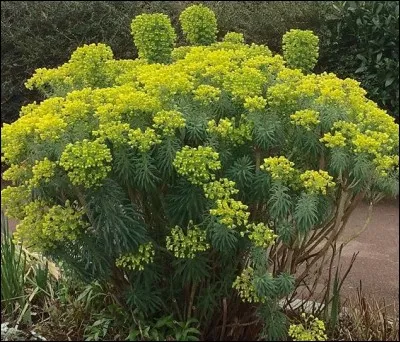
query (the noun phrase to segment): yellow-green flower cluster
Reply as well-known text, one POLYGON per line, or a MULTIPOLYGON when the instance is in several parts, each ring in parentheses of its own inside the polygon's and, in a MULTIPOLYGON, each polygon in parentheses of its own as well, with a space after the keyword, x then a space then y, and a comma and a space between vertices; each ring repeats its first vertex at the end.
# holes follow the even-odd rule
POLYGON ((212 200, 221 199, 229 199, 232 195, 236 194, 240 191, 239 190, 235 188, 235 182, 231 181, 226 178, 221 178, 219 180, 207 183, 203 185, 204 192, 206 197, 212 200))
POLYGON ((146 59, 151 63, 166 63, 170 61, 172 51, 175 44, 176 34, 174 29, 168 16, 161 13, 156 13, 152 14, 142 14, 135 17, 131 24, 132 35, 140 57, 146 59))
POLYGON ((63 119, 52 114, 48 114, 41 117, 40 121, 37 122, 35 132, 39 136, 41 140, 52 140, 54 141, 58 139, 64 131, 67 126, 67 124, 63 119))
POLYGON ((255 288, 253 284, 254 270, 252 267, 246 267, 242 272, 240 276, 238 276, 234 282, 232 287, 238 291, 239 295, 244 302, 255 303, 264 303, 266 299, 264 298, 260 298, 256 293, 255 288))
POLYGON ((380 176, 385 177, 388 175, 388 171, 392 170, 397 167, 398 169, 399 161, 399 156, 397 155, 390 156, 386 156, 378 154, 373 160, 373 161, 376 166, 376 170, 380 176))
POLYGON ((51 69, 41 68, 36 70, 35 73, 25 84, 28 89, 32 89, 35 87, 42 91, 46 92, 46 86, 50 86, 51 90, 58 95, 64 95, 73 89, 81 89, 87 87, 97 87, 109 85, 111 80, 107 76, 107 70, 106 66, 107 62, 113 59, 113 54, 111 48, 104 44, 98 44, 93 44, 85 45, 76 49, 71 56, 69 62, 55 69, 51 69))
MULTIPOLYGON (((166 246, 168 250, 172 251, 177 258, 186 258, 193 259, 197 253, 205 251, 211 247, 206 241, 206 231, 202 230, 197 226, 193 226, 187 229, 187 233, 185 234, 180 226, 176 226, 171 229, 171 235, 166 237, 166 246)), ((190 221, 190 226, 192 223, 190 221)))
POLYGON ((312 130, 310 129, 319 123, 320 123, 319 116, 319 112, 309 109, 304 110, 296 111, 294 114, 290 115, 291 121, 292 124, 305 127, 308 130, 312 130))
POLYGON ((244 44, 244 36, 242 33, 234 32, 227 32, 224 37, 223 40, 224 42, 228 42, 236 44, 244 44))
POLYGON ((111 152, 106 145, 98 140, 92 141, 85 139, 72 144, 68 144, 62 154, 59 163, 66 171, 71 182, 75 185, 82 185, 87 188, 97 185, 105 178, 107 177, 109 171, 111 171, 111 167, 109 164, 112 160, 111 152))
POLYGON ((182 30, 188 42, 192 45, 209 45, 215 41, 218 30, 217 29, 217 22, 216 17, 214 12, 208 8, 200 4, 201 5, 193 5, 186 8, 181 14, 179 18, 182 28, 182 30))
POLYGON ((174 48, 171 54, 172 60, 173 61, 175 62, 184 58, 185 58, 186 54, 190 51, 192 47, 190 46, 182 46, 174 48))
POLYGON ((304 321, 304 326, 303 323, 297 324, 291 324, 288 332, 289 336, 295 341, 327 341, 327 336, 325 333, 325 325, 323 321, 312 315, 306 318, 306 314, 302 313, 302 317, 304 321))
POLYGON ((256 223, 252 223, 248 225, 247 224, 247 228, 250 233, 249 236, 250 240, 253 241, 254 245, 258 247, 267 248, 275 243, 275 239, 279 236, 273 233, 275 232, 272 230, 264 224, 262 223, 254 224, 256 223))
POLYGON ((302 70, 306 72, 310 72, 314 67, 317 61, 319 54, 319 50, 318 43, 319 45, 319 40, 318 36, 314 35, 312 31, 306 30, 291 29, 290 31, 285 33, 282 40, 283 46, 283 55, 288 64, 289 67, 293 68, 297 68, 302 70))
POLYGON ((164 65, 154 64, 139 66, 136 70, 136 81, 143 89, 145 91, 152 96, 164 101, 168 101, 172 96, 179 94, 190 94, 194 88, 193 80, 192 76, 185 72, 176 64, 164 65))
POLYGON ((31 200, 31 191, 26 185, 21 185, 16 187, 9 186, 1 191, 1 198, 2 206, 5 210, 6 215, 10 218, 21 220, 25 217, 25 207, 31 200))
POLYGON ((215 120, 208 121, 207 132, 214 134, 220 138, 224 139, 229 141, 235 145, 240 145, 251 139, 252 127, 251 123, 246 120, 245 116, 242 116, 242 119, 237 127, 234 119, 225 118, 221 119, 217 125, 215 120))
POLYGON ((245 66, 232 72, 228 74, 223 84, 225 89, 229 91, 233 96, 235 98, 242 100, 242 101, 249 97, 261 96, 263 86, 266 82, 266 78, 261 71, 256 69, 245 66))
POLYGON ((191 184, 200 185, 210 180, 215 180, 215 175, 211 172, 221 169, 221 163, 219 160, 219 154, 210 147, 200 146, 197 148, 193 148, 185 145, 181 150, 177 152, 173 164, 179 174, 186 177, 191 184))
POLYGON ((224 198, 222 199, 217 199, 215 203, 215 208, 210 209, 210 214, 218 218, 219 223, 227 226, 228 228, 233 229, 239 226, 248 224, 249 212, 247 212, 248 206, 243 204, 241 201, 238 201, 231 198, 224 198))
POLYGON ((129 140, 128 142, 130 146, 137 148, 140 152, 147 152, 155 145, 160 143, 161 141, 155 131, 151 128, 147 128, 144 132, 140 129, 139 128, 137 129, 130 129, 128 134, 129 140))
POLYGON ((293 167, 294 163, 289 161, 286 157, 282 156, 277 157, 270 157, 264 159, 264 164, 260 166, 260 169, 264 170, 270 173, 272 178, 277 180, 288 181, 292 180, 296 173, 296 171, 293 167))
POLYGON ((155 254, 154 246, 152 242, 140 245, 137 252, 133 253, 125 254, 116 259, 115 263, 117 267, 123 268, 131 270, 136 270, 140 271, 144 270, 145 265, 153 263, 155 254))
POLYGON ((169 111, 161 111, 155 114, 153 118, 154 124, 154 128, 161 130, 164 136, 172 136, 175 134, 175 130, 181 128, 185 127, 185 119, 181 113, 175 110, 169 111))
POLYGON ((335 74, 330 73, 328 74, 321 74, 319 82, 319 91, 320 95, 315 101, 315 103, 323 105, 329 104, 340 105, 344 106, 347 100, 346 98, 347 96, 346 90, 343 86, 343 81, 337 78, 335 74))
POLYGON ((333 177, 328 174, 328 172, 322 170, 316 171, 312 170, 308 170, 300 175, 300 179, 305 187, 307 192, 312 193, 321 193, 325 195, 327 193, 327 189, 335 186, 335 182, 332 181, 333 177))
POLYGON ((243 62, 243 66, 245 66, 258 69, 264 73, 268 78, 270 82, 276 77, 278 73, 284 69, 284 65, 285 63, 282 56, 278 55, 272 56, 258 55, 250 58, 243 62))
POLYGON ((299 84, 305 77, 300 70, 283 68, 277 75, 276 80, 267 90, 267 99, 268 103, 272 108, 277 107, 281 107, 289 109, 296 108, 299 101, 299 99, 302 95, 298 89, 299 84))
POLYGON ((67 200, 64 206, 57 205, 49 208, 48 212, 44 215, 42 225, 42 232, 45 239, 52 242, 61 242, 67 240, 74 241, 87 225, 82 219, 84 213, 82 210, 78 211, 72 207, 70 201, 67 200))
POLYGON ((11 181, 13 185, 24 183, 26 181, 31 178, 31 171, 24 162, 20 164, 13 164, 5 171, 4 172, 2 176, 2 179, 7 181, 11 181))
POLYGON ((387 133, 367 130, 364 134, 362 133, 356 134, 353 138, 352 142, 354 146, 354 152, 359 153, 370 153, 375 155, 378 154, 388 146, 390 146, 393 141, 390 141, 389 135, 387 133))
POLYGON ((40 251, 55 247, 56 243, 75 240, 84 230, 88 225, 83 219, 84 211, 72 207, 70 202, 67 200, 64 206, 57 205, 49 207, 46 202, 36 200, 26 205, 24 209, 25 213, 23 220, 17 226, 14 236, 17 243, 25 241, 33 248, 40 251))
POLYGON ((128 141, 128 132, 130 132, 130 125, 127 123, 123 123, 120 121, 114 121, 99 125, 98 130, 92 131, 93 136, 98 137, 102 141, 108 139, 114 144, 118 145, 123 144, 128 141))
POLYGON ((210 85, 204 84, 198 86, 194 91, 193 89, 194 99, 204 104, 209 104, 218 101, 221 93, 220 89, 210 85))
POLYGON ((244 108, 245 108, 250 112, 262 111, 265 107, 267 103, 267 100, 260 96, 253 96, 255 97, 251 97, 245 98, 244 108))
POLYGON ((43 160, 39 161, 35 161, 35 165, 32 168, 32 170, 33 176, 29 182, 31 187, 37 187, 39 186, 41 181, 48 183, 53 176, 54 176, 57 163, 50 161, 46 156, 43 160))
POLYGON ((324 138, 319 139, 319 141, 324 142, 326 146, 331 148, 338 147, 342 147, 346 146, 346 139, 344 135, 340 132, 336 132, 332 135, 331 133, 325 133, 323 137, 324 138))

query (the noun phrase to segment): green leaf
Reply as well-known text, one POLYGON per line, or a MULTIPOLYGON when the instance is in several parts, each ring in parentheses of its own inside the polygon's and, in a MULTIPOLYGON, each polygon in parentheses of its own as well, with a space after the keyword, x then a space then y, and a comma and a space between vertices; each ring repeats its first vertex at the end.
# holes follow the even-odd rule
POLYGON ((307 233, 318 221, 317 209, 318 207, 318 200, 316 196, 310 194, 302 193, 301 197, 297 202, 294 214, 294 218, 296 222, 299 232, 303 233, 307 233))
POLYGON ((293 276, 287 273, 284 272, 280 274, 274 279, 278 297, 283 297, 289 295, 293 290, 294 292, 294 286, 295 280, 293 276))
POLYGON ((275 182, 271 189, 271 194, 270 198, 268 202, 269 212, 273 219, 281 219, 285 217, 290 213, 292 206, 291 198, 289 194, 289 188, 278 182, 275 182))
POLYGON ((385 82, 385 87, 388 87, 393 83, 394 79, 395 78, 390 77, 392 78, 388 78, 385 82))

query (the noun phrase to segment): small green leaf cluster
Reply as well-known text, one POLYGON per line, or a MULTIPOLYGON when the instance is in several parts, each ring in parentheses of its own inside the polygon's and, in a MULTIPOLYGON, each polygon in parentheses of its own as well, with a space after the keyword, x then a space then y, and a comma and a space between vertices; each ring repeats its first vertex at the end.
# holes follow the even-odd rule
POLYGON ((173 252, 175 257, 180 258, 186 258, 191 259, 195 258, 198 253, 206 251, 210 248, 210 244, 206 242, 206 231, 201 229, 190 221, 189 226, 185 234, 181 227, 177 226, 171 229, 171 235, 166 237, 166 245, 167 249, 173 252))
POLYGON ((166 14, 156 13, 154 14, 142 14, 135 17, 131 24, 132 35, 134 39, 134 43, 138 50, 139 57, 147 60, 151 63, 168 63, 171 59, 171 54, 175 44, 176 34, 169 18, 166 14))
POLYGON ((105 144, 97 140, 91 141, 84 139, 84 140, 71 144, 71 143, 66 146, 61 156, 59 164, 65 169, 72 184, 77 185, 82 185, 87 188, 97 185, 106 177, 111 168, 109 164, 112 160, 111 152, 105 144))
POLYGON ((303 323, 297 324, 291 324, 288 332, 290 337, 292 337, 294 341, 326 341, 327 337, 325 333, 325 325, 323 321, 312 315, 310 315, 307 317, 305 313, 302 313, 301 316, 304 321, 304 326, 303 323))
POLYGON ((143 271, 146 265, 154 262, 154 258, 155 254, 154 246, 152 242, 147 242, 149 243, 139 245, 137 252, 133 253, 128 253, 121 256, 116 259, 115 264, 117 267, 124 268, 130 270, 134 270, 143 271))
POLYGON ((306 30, 291 29, 289 32, 285 33, 282 40, 283 46, 283 56, 286 61, 288 66, 291 68, 299 69, 307 73, 312 71, 317 62, 319 54, 319 39, 312 31, 306 30))
POLYGON ((177 152, 173 164, 179 174, 186 177, 191 184, 200 185, 207 182, 207 181, 215 179, 215 175, 211 172, 221 169, 221 163, 219 160, 219 154, 210 147, 199 146, 198 148, 192 148, 189 146, 184 146, 181 150, 177 152))
POLYGON ((182 28, 182 30, 188 42, 192 45, 210 45, 216 41, 217 29, 217 21, 214 12, 208 8, 200 4, 201 5, 193 5, 186 8, 181 14, 179 18, 182 28))

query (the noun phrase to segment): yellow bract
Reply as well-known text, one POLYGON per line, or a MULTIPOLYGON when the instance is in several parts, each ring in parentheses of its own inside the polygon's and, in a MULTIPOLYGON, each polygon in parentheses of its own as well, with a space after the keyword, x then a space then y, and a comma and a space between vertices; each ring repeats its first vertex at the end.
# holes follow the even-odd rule
POLYGON ((205 251, 211 247, 206 241, 206 231, 202 230, 198 227, 191 224, 194 222, 189 222, 189 226, 185 234, 183 230, 178 225, 171 229, 171 235, 166 237, 166 246, 168 250, 172 251, 177 258, 186 258, 193 259, 197 253, 205 251))
POLYGON ((335 182, 332 181, 333 177, 329 175, 326 171, 321 170, 317 171, 312 170, 308 170, 300 175, 300 179, 303 183, 303 185, 309 193, 319 193, 326 194, 328 188, 335 186, 335 182))
POLYGON ((140 245, 136 253, 128 253, 123 255, 116 259, 115 263, 117 267, 123 268, 131 270, 136 270, 143 271, 146 264, 153 263, 155 254, 154 246, 152 242, 148 242, 150 243, 140 245))

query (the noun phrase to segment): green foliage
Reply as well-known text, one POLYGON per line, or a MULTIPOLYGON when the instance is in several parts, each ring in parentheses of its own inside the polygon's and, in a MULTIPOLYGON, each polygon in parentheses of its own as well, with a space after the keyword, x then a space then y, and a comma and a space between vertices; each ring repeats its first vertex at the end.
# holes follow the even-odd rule
POLYGON ((332 4, 327 16, 327 20, 323 31, 321 51, 321 66, 328 70, 336 73, 342 77, 351 77, 359 80, 368 93, 368 97, 375 101, 392 115, 398 118, 399 114, 399 56, 398 52, 399 40, 399 3, 395 1, 339 1, 332 4))
POLYGON ((131 26, 134 42, 138 50, 139 57, 146 59, 151 63, 166 63, 170 61, 172 52, 176 39, 176 35, 168 16, 163 14, 141 14, 133 19, 131 26))
POLYGON ((182 28, 182 30, 189 44, 194 45, 209 45, 215 42, 217 33, 218 32, 217 25, 217 20, 214 12, 207 7, 200 5, 193 5, 186 8, 181 14, 179 18, 182 28))
POLYGON ((319 38, 310 31, 308 30, 298 30, 292 29, 283 36, 282 44, 283 46, 283 55, 286 61, 288 66, 292 68, 296 68, 300 69, 305 72, 311 72, 315 66, 317 62, 319 54, 319 38))
POLYGON ((24 307, 26 301, 24 292, 25 279, 24 281, 25 273, 26 256, 22 249, 15 245, 12 240, 12 234, 9 230, 8 226, 8 222, 2 210, 1 215, 1 279, 2 289, 1 293, 2 309, 7 315, 11 315, 15 313, 16 306, 24 307))

